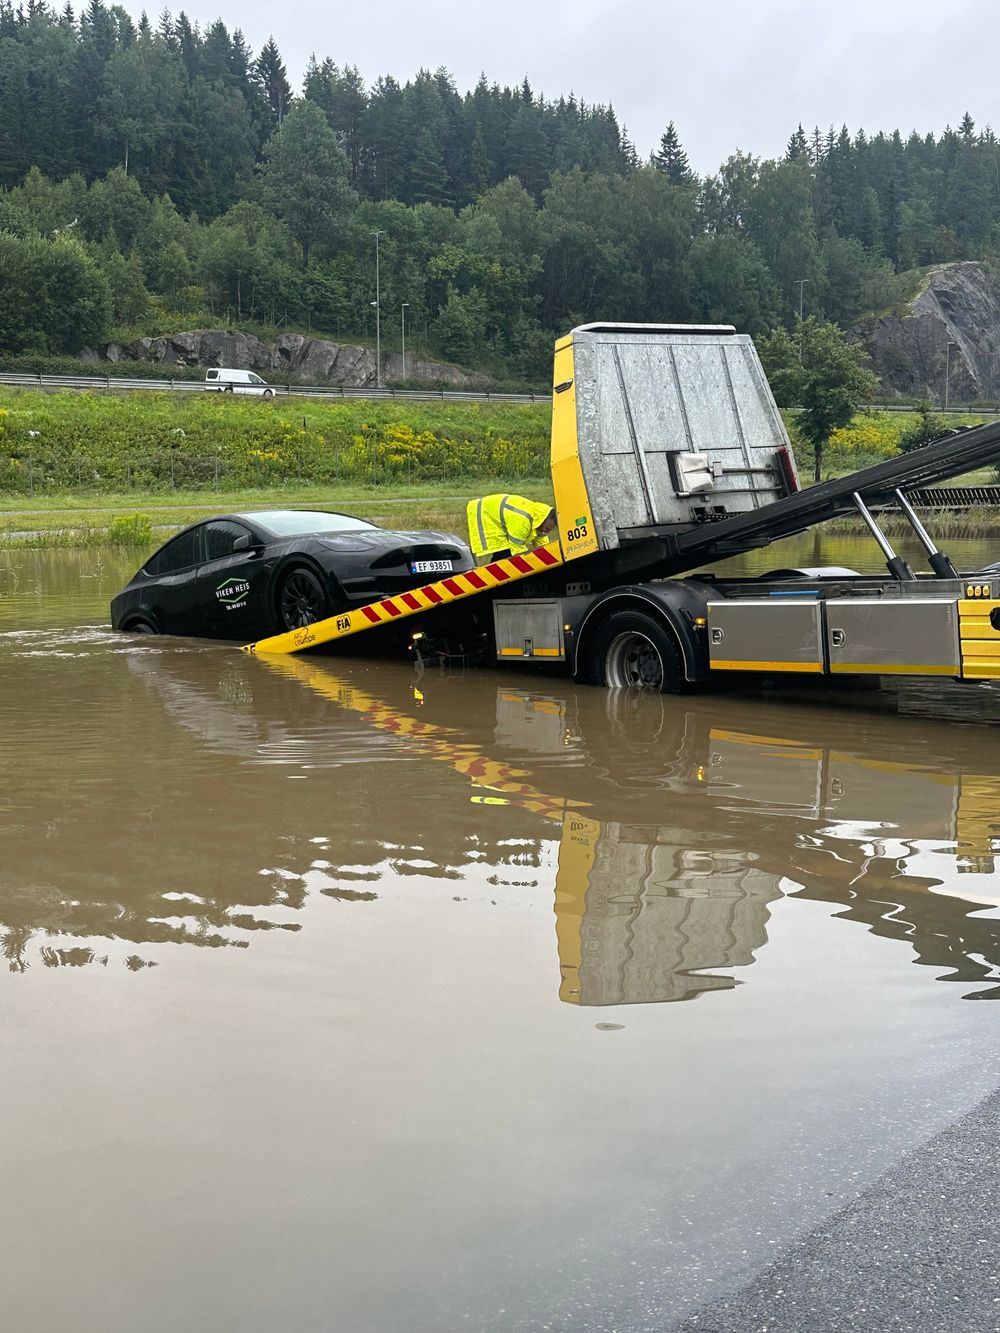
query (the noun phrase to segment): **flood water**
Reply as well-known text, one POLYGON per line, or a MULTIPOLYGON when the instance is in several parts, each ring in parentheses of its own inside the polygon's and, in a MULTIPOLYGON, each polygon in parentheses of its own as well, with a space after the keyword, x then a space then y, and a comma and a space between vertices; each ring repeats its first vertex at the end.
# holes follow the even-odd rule
MULTIPOLYGON (((418 674, 411 666, 342 659, 256 659, 224 645, 112 635, 106 608, 136 559, 92 552, 0 553, 0 1159, 4 1326, 21 1333, 213 1330, 379 1332, 659 1330, 740 1282, 996 1086, 1000 984, 1000 750, 996 728, 846 706, 738 696, 630 697, 518 673, 418 674)), ((950 543, 953 555, 974 565, 996 554, 950 543)), ((831 559, 865 568, 860 545, 831 559)))

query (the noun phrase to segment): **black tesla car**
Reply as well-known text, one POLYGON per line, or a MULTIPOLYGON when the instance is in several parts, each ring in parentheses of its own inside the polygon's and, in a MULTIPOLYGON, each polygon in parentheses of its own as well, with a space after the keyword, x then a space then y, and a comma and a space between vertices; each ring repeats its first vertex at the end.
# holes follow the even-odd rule
POLYGON ((468 546, 453 533, 390 531, 349 515, 317 511, 276 510, 232 514, 203 521, 184 529, 153 554, 111 604, 112 628, 125 631, 174 634, 248 641, 311 623, 340 611, 419 586, 475 565, 468 546))

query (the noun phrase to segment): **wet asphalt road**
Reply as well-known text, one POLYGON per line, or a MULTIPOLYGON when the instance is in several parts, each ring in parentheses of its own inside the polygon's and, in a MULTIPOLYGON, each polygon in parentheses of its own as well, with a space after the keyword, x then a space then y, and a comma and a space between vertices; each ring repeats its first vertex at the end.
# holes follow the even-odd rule
POLYGON ((799 1242, 742 1290, 671 1327, 674 1333, 882 1333, 992 1333, 1000 1328, 1000 1266, 998 1214, 1000 1210, 1000 1090, 964 1118, 911 1154, 854 1202, 799 1242))

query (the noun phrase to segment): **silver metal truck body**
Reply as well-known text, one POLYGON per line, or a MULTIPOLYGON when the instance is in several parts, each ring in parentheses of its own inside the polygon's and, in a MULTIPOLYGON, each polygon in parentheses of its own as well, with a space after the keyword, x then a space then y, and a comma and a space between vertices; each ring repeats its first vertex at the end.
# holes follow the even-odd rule
POLYGON ((795 475, 786 433, 750 337, 725 326, 684 326, 593 325, 573 329, 572 337, 579 459, 588 492, 600 549, 609 550, 641 533, 750 511, 773 503, 795 487, 795 475), (788 450, 782 465, 777 457, 781 449, 788 450))

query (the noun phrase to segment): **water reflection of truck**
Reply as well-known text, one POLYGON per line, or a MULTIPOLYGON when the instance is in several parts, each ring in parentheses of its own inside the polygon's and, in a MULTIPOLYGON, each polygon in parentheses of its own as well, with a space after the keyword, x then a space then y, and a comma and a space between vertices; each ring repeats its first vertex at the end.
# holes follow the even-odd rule
POLYGON ((925 724, 893 723, 891 760, 878 758, 878 719, 818 709, 795 713, 761 702, 696 698, 683 708, 663 698, 560 688, 546 692, 492 684, 481 674, 438 677, 389 666, 378 672, 377 694, 364 673, 336 672, 319 659, 274 658, 266 671, 232 654, 177 652, 116 657, 124 678, 107 719, 107 745, 125 750, 137 727, 150 736, 165 767, 185 778, 155 791, 134 780, 134 764, 111 772, 105 800, 95 808, 73 772, 46 778, 52 798, 0 824, 0 936, 11 967, 25 967, 34 950, 50 965, 99 962, 117 940, 138 966, 149 945, 246 946, 259 930, 302 928, 306 904, 324 895, 360 909, 407 876, 475 885, 488 865, 491 897, 527 883, 553 895, 561 999, 584 1006, 678 1000, 729 987, 766 944, 771 905, 789 894, 837 904, 838 915, 912 948, 917 959, 968 983, 988 981, 1000 963, 1000 923, 978 911, 997 900, 991 873, 1000 822, 992 794, 1000 777, 995 750, 981 728, 935 728, 936 764, 927 765, 925 724), (296 782, 274 782, 276 764, 322 785, 325 822, 296 782), (161 843, 154 865, 148 855, 153 818, 185 835, 161 843), (548 879, 553 846, 558 870, 548 879))
MULTIPOLYGON (((718 702, 706 700, 681 711, 652 696, 608 708, 597 710, 590 692, 546 695, 509 688, 498 689, 492 738, 484 720, 474 739, 452 719, 482 711, 460 706, 464 690, 476 691, 476 681, 424 681, 418 717, 411 696, 374 698, 315 661, 276 659, 273 666, 389 733, 422 736, 436 762, 447 764, 495 802, 529 809, 557 825, 560 848, 554 898, 562 1000, 585 1005, 680 1001, 737 984, 716 970, 746 967, 766 941, 770 903, 787 895, 839 904, 843 917, 912 947, 917 963, 949 969, 952 980, 986 983, 1000 965, 1000 921, 975 914, 986 904, 1000 907, 1000 894, 988 880, 1000 834, 1000 817, 990 796, 998 780, 993 752, 976 731, 950 740, 931 767, 917 731, 890 761, 868 755, 871 722, 809 712, 783 737, 720 725, 718 702)), ((762 715, 774 722, 774 709, 762 705, 762 715)))
POLYGON ((728 327, 587 325, 555 344, 551 464, 559 540, 314 624, 308 634, 283 634, 250 645, 251 652, 274 654, 359 641, 360 651, 391 646, 429 655, 480 652, 499 662, 562 668, 583 682, 674 691, 713 679, 777 677, 816 680, 909 676, 976 683, 1000 678, 1000 573, 993 569, 961 576, 928 535, 907 494, 1000 458, 1000 421, 971 429, 838 480, 800 491, 788 439, 750 339, 728 327), (888 576, 863 576, 844 569, 780 568, 759 577, 732 579, 696 569, 846 515, 860 516, 883 552, 888 576), (895 552, 871 511, 889 504, 903 517, 926 553, 929 573, 918 575, 895 552))

